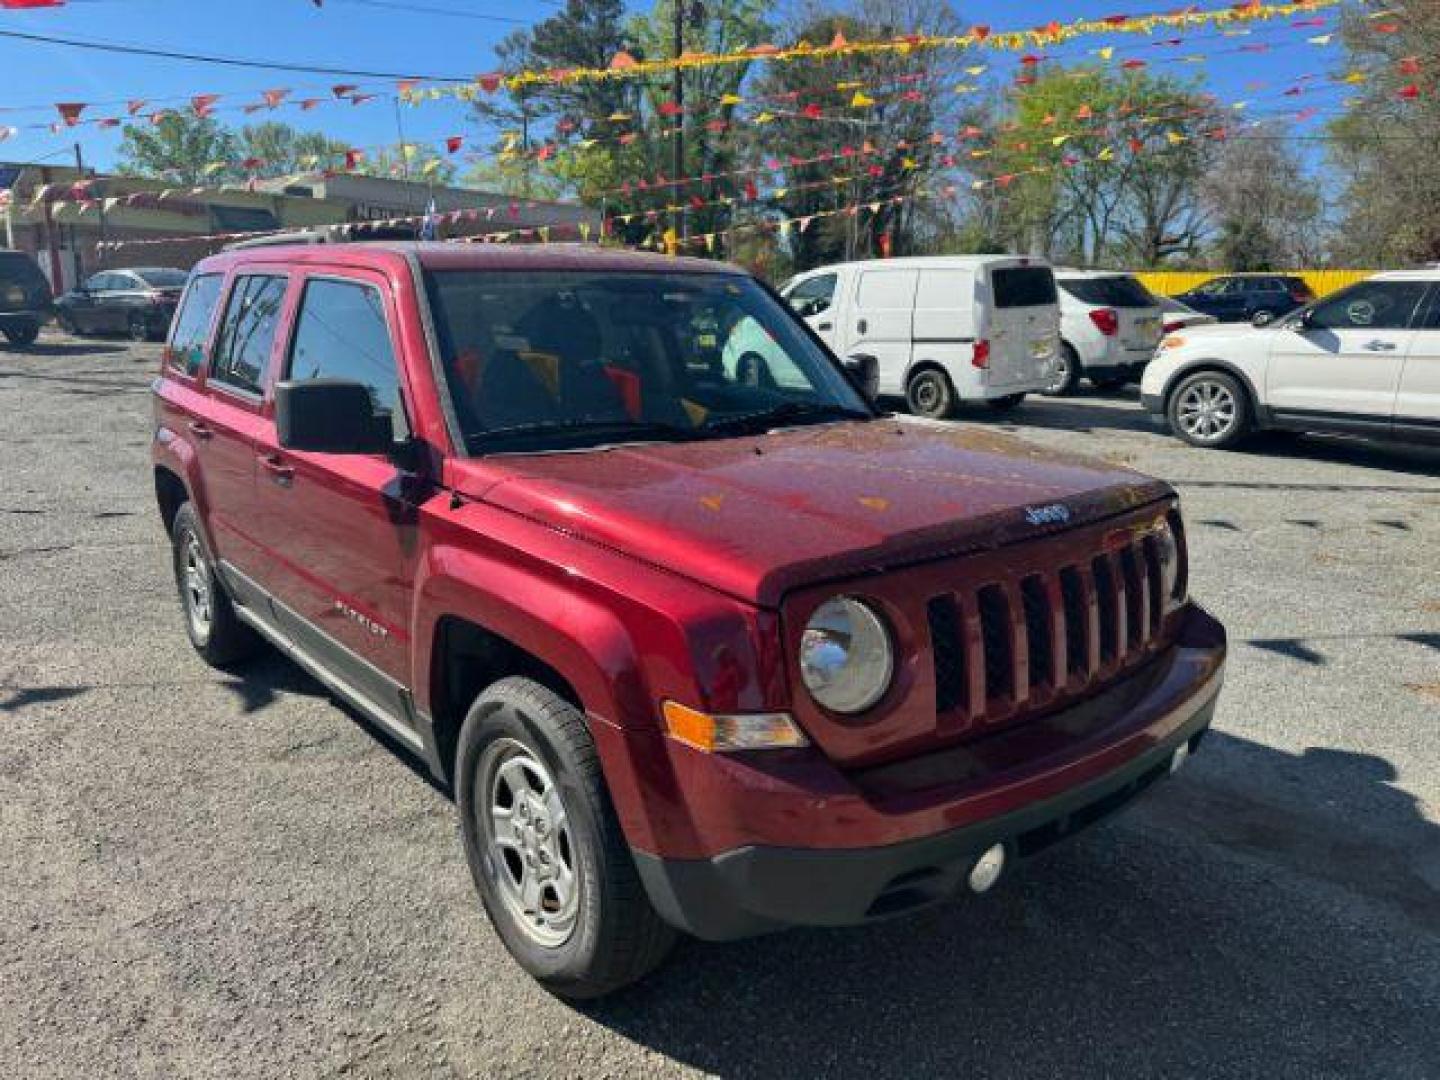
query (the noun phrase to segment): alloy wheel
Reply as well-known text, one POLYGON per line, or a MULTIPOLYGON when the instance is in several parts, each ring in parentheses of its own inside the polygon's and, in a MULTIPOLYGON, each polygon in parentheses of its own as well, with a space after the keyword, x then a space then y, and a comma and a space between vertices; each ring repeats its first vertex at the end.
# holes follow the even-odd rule
POLYGON ((514 739, 499 739, 487 748, 481 767, 481 789, 485 799, 476 812, 481 819, 491 880, 500 899, 518 925, 536 944, 553 949, 564 945, 575 931, 580 907, 580 883, 577 853, 567 811, 551 773, 532 751, 514 739))
POLYGON ((186 535, 182 551, 181 572, 181 589, 187 615, 196 636, 200 641, 206 640, 210 633, 213 620, 213 591, 211 573, 197 534, 191 532, 186 535))
POLYGON ((1219 442, 1231 434, 1238 420, 1239 410, 1233 394, 1225 385, 1209 380, 1199 380, 1188 385, 1182 392, 1176 410, 1177 421, 1188 436, 1203 442, 1219 442))

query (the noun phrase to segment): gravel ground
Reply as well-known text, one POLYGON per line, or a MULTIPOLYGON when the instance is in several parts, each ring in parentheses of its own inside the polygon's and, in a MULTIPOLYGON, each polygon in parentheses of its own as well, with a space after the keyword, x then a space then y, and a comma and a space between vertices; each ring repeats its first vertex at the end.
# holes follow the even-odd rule
POLYGON ((1045 444, 1103 454, 1175 481, 1188 509, 1195 592, 1229 625, 1234 652, 1215 733, 1186 772, 1116 820, 1023 866, 997 893, 870 929, 786 934, 722 947, 685 942, 664 970, 630 994, 579 1010, 547 997, 509 961, 473 900, 450 803, 408 761, 290 664, 270 658, 233 677, 208 670, 186 645, 149 487, 147 391, 157 348, 48 337, 28 353, 0 352, 0 1077, 528 1076, 1074 1076, 1437 1077, 1440 1068, 1440 456, 1309 439, 1233 454, 1197 452, 1151 430, 1132 397, 1031 402, 1007 425, 1045 444))

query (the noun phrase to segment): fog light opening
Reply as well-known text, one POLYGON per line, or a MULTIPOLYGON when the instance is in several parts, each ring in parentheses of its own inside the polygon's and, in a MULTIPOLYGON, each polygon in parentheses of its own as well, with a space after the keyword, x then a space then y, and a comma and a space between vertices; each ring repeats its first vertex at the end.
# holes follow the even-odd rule
POLYGON ((967 880, 968 885, 973 893, 982 894, 990 890, 1000 879, 1006 864, 1006 850, 1002 844, 995 844, 982 853, 971 868, 967 880))
POLYGON ((1169 772, 1172 776, 1179 771, 1187 762, 1191 752, 1189 742, 1187 741, 1176 748, 1170 759, 1169 766, 1169 772))

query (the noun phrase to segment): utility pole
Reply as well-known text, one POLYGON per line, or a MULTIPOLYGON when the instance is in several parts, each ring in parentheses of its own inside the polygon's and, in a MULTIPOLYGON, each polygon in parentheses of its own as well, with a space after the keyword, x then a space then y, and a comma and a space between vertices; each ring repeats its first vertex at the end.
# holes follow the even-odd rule
POLYGON ((684 50, 684 19, 691 0, 673 0, 674 27, 674 57, 676 64, 673 74, 673 101, 677 108, 673 150, 673 181, 677 207, 673 227, 676 234, 682 241, 688 239, 688 219, 678 182, 684 176, 684 86, 682 70, 679 62, 684 50))

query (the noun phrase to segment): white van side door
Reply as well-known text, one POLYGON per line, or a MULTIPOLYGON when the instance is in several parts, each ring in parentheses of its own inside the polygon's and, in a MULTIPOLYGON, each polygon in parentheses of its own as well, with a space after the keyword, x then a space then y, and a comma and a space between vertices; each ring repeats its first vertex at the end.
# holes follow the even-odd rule
POLYGON ((915 304, 919 273, 916 269, 868 267, 859 272, 854 301, 849 307, 841 356, 862 353, 875 356, 879 362, 879 390, 886 395, 903 394, 905 376, 911 363, 915 304))

